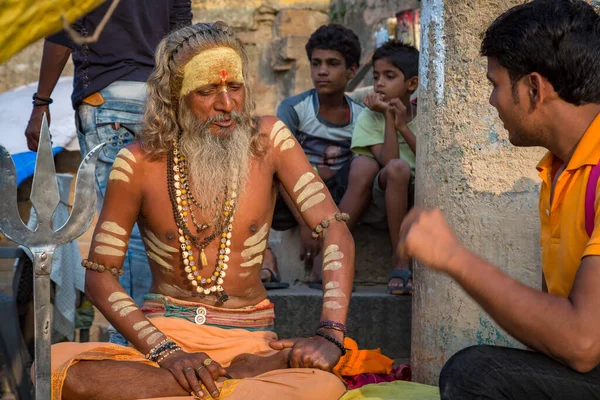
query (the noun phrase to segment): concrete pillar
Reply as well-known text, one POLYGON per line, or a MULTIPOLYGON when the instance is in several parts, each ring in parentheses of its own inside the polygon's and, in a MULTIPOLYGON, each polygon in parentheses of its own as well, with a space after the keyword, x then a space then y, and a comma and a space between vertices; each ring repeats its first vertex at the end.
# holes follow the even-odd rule
MULTIPOLYGON (((422 33, 421 42, 418 152, 417 156, 416 203, 421 206, 441 208, 464 244, 522 282, 537 288, 541 287, 541 270, 537 208, 538 179, 535 166, 544 153, 541 149, 517 149, 511 145, 495 110, 487 103, 491 89, 486 80, 486 59, 479 56, 480 39, 487 26, 506 9, 523 2, 519 0, 423 0, 421 25, 422 33)), ((436 385, 442 365, 460 349, 476 344, 518 346, 517 341, 502 330, 449 278, 418 265, 415 269, 415 293, 413 297, 412 354, 413 376, 418 382, 436 385)))

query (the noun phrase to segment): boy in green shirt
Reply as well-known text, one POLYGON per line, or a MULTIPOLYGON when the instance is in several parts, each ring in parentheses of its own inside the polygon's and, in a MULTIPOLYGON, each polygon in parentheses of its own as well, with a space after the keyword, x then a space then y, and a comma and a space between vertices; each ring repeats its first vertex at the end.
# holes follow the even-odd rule
MULTIPOLYGON (((373 58, 374 93, 365 96, 365 104, 368 108, 361 113, 354 128, 351 149, 357 154, 372 157, 379 163, 381 169, 374 181, 372 205, 361 221, 374 224, 387 221, 393 249, 397 248, 401 223, 413 202, 414 190, 414 176, 416 144, 414 111, 410 101, 411 94, 418 88, 418 67, 419 53, 417 49, 398 41, 389 41, 375 51, 373 58)), ((412 294, 412 273, 408 264, 393 256, 393 269, 388 285, 388 291, 393 294, 412 294)))

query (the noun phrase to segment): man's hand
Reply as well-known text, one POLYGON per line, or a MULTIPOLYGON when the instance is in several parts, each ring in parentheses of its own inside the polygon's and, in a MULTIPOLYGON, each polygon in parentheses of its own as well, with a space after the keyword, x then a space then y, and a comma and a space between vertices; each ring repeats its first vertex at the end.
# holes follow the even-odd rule
POLYGON ((219 377, 226 375, 226 371, 220 364, 215 361, 211 361, 207 366, 204 361, 210 358, 204 353, 187 353, 183 351, 177 351, 160 363, 160 367, 169 370, 184 390, 195 393, 198 397, 203 398, 205 397, 201 384, 205 386, 207 390, 214 399, 220 395, 215 382, 219 377))
POLYGON ((46 113, 47 118, 48 126, 50 126, 50 114, 48 104, 43 106, 39 106, 33 107, 32 113, 25 132, 25 135, 27 139, 27 143, 29 150, 37 152, 40 133, 42 124, 43 114, 46 113))
POLYGON ((389 104, 391 112, 393 112, 394 116, 394 123, 396 130, 401 132, 406 129, 408 124, 408 120, 407 109, 400 99, 392 99, 389 104))
MULTIPOLYGON (((290 339, 284 339, 276 341, 270 343, 271 348, 278 350, 283 350, 289 347, 293 349, 290 354, 290 358, 288 363, 290 368, 315 368, 330 372, 336 365, 341 357, 341 350, 334 344, 328 340, 319 336, 314 336, 310 338, 290 339)), ((344 338, 339 338, 341 343, 344 338)))
POLYGON ((365 96, 364 101, 365 106, 373 111, 377 112, 384 113, 384 114, 390 110, 390 105, 383 100, 383 95, 376 93, 370 93, 365 96))
POLYGON ((312 239, 312 232, 306 223, 302 222, 300 224, 300 234, 302 243, 301 245, 300 260, 304 261, 305 266, 309 266, 312 267, 314 258, 320 253, 320 241, 312 239))
POLYGON ((452 260, 457 254, 466 249, 456 237, 441 211, 436 209, 432 210, 427 210, 414 208, 405 218, 401 226, 400 233, 400 239, 397 250, 398 256, 402 259, 406 260, 414 258, 432 268, 446 272, 448 272, 452 260))

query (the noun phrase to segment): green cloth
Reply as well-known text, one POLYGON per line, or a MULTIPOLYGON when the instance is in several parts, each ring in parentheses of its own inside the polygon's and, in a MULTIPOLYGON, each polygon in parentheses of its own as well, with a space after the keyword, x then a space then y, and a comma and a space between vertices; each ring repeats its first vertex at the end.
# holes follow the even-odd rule
MULTIPOLYGON (((371 146, 382 144, 384 143, 385 129, 385 118, 384 114, 365 108, 359 116, 353 131, 351 150, 356 154, 374 157, 370 150, 371 146)), ((399 158, 405 160, 409 164, 414 176, 415 160, 415 155, 399 131, 397 134, 399 149, 399 158)), ((417 134, 417 124, 415 118, 407 125, 416 136, 417 134)))
POLYGON ((348 391, 340 400, 357 400, 361 399, 376 400, 440 400, 440 393, 437 387, 404 381, 393 381, 395 382, 372 384, 366 385, 358 389, 348 391))

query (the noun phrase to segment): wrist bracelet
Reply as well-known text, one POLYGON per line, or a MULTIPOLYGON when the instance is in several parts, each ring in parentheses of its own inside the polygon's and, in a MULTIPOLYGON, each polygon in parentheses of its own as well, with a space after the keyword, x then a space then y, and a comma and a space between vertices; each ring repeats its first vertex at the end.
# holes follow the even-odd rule
POLYGON ((34 106, 49 105, 53 103, 53 100, 50 98, 44 98, 37 96, 37 92, 33 94, 32 98, 33 102, 32 103, 34 106), (40 102, 41 102, 46 104, 36 103, 36 100, 40 102))
POLYGON ((344 356, 346 354, 346 350, 342 343, 341 343, 336 339, 335 338, 320 331, 318 331, 314 334, 317 336, 320 336, 334 344, 340 349, 342 354, 340 355, 344 356))
POLYGON ((347 327, 343 324, 335 321, 325 320, 319 323, 318 329, 324 328, 336 330, 341 332, 345 334, 347 333, 347 327))

